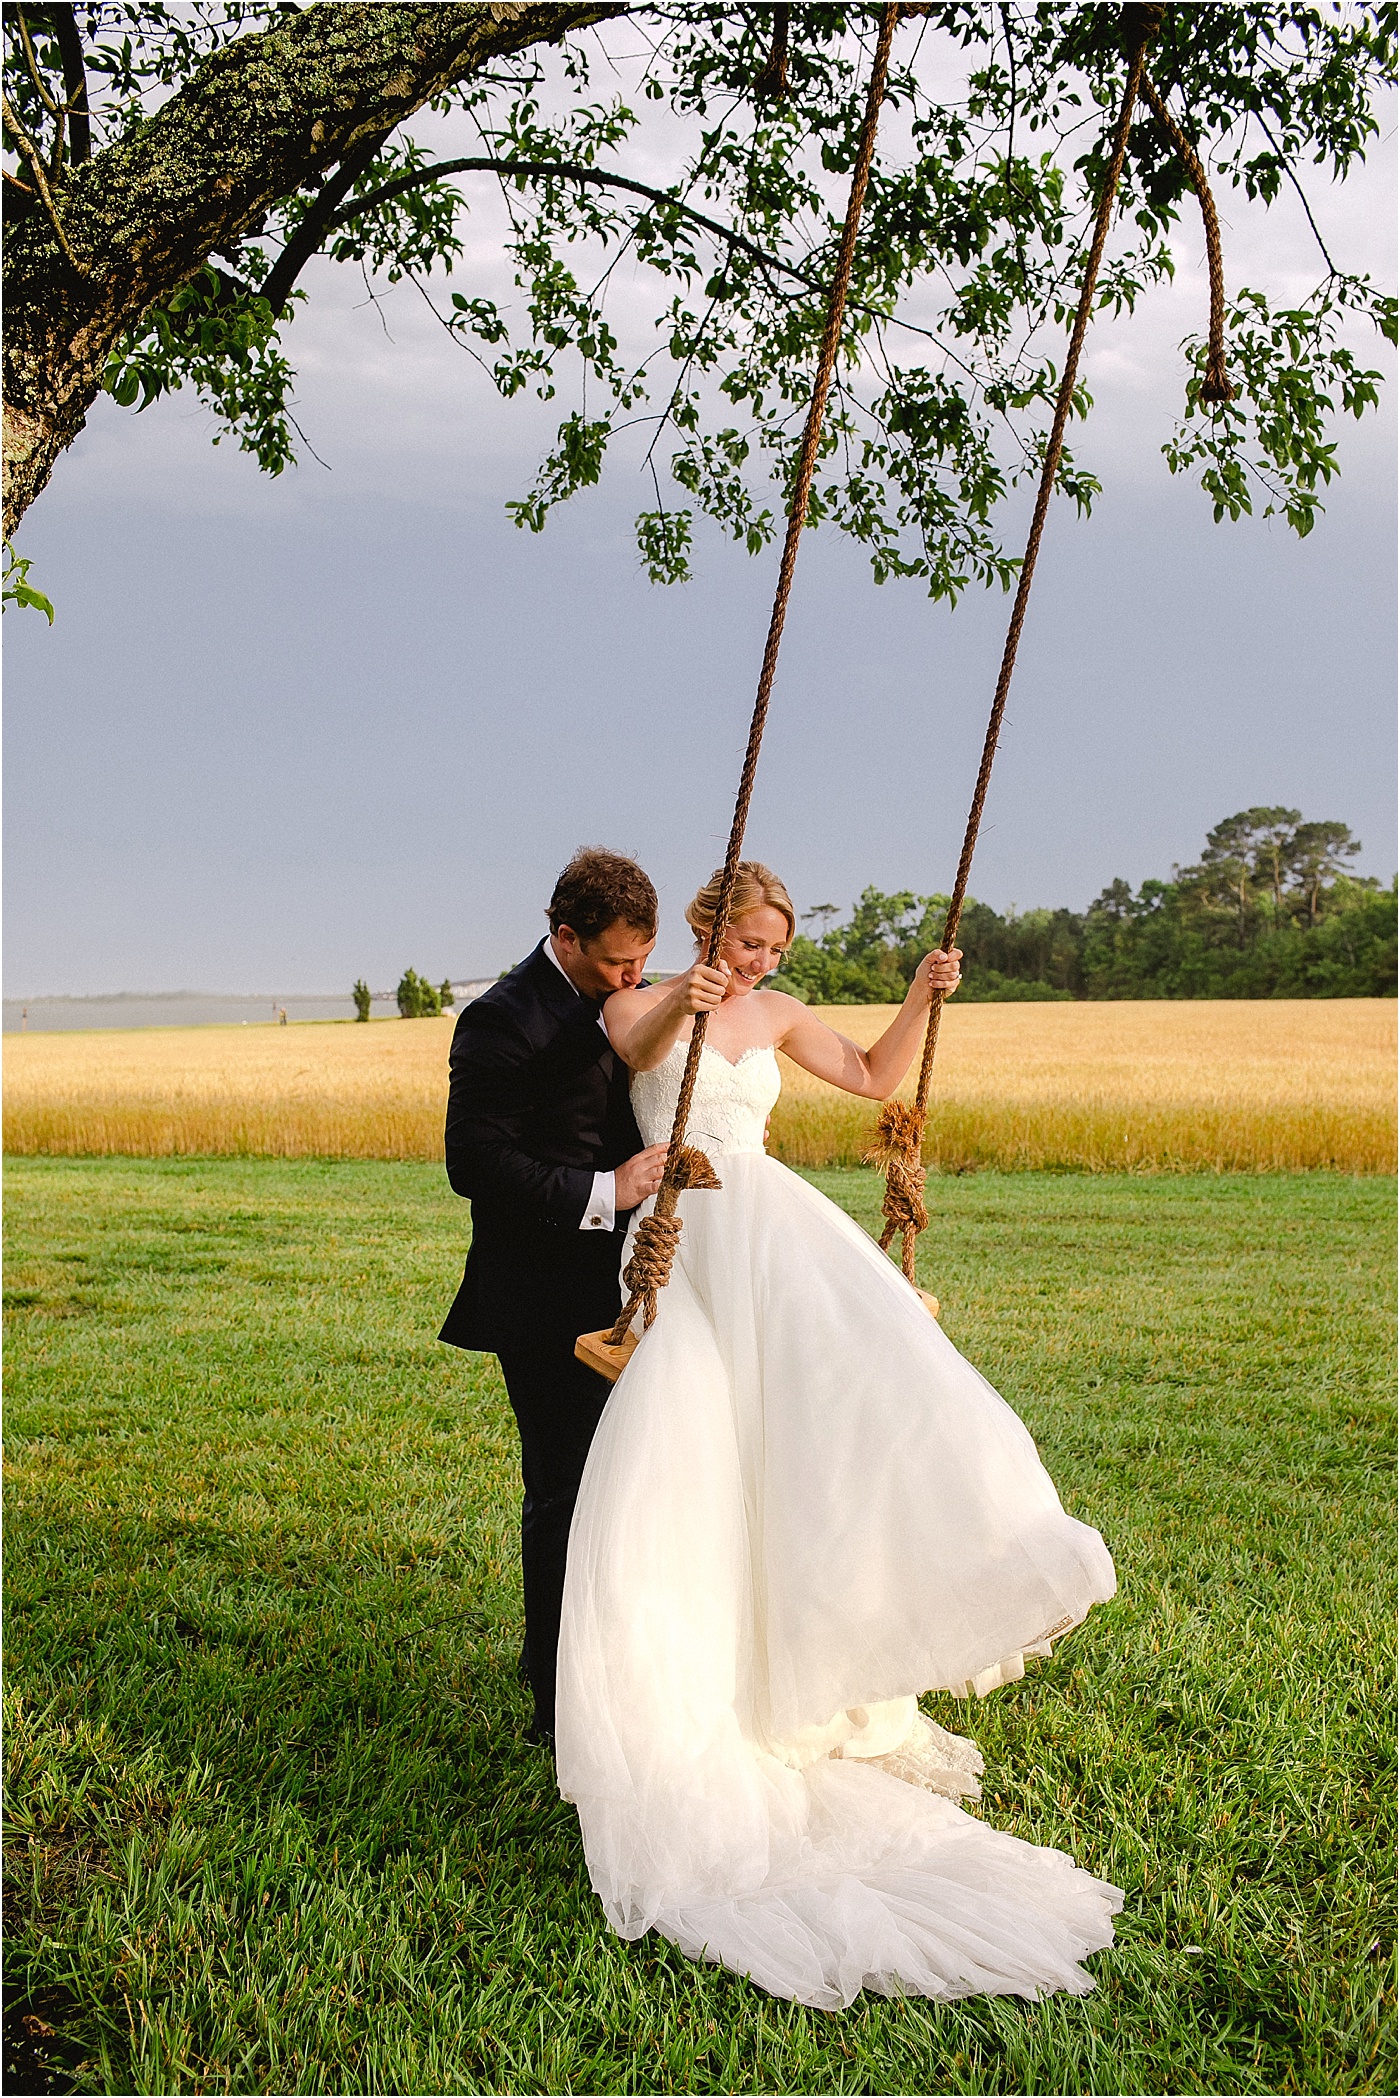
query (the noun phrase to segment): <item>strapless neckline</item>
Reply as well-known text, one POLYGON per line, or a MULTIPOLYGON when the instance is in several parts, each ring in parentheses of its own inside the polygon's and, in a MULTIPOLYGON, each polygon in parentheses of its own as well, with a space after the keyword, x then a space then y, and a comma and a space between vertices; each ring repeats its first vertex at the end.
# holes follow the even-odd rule
MULTIPOLYGON (((707 1041, 702 1044, 702 1055, 711 1055, 716 1057, 731 1069, 737 1070, 752 1057, 765 1054, 776 1055, 772 1044, 751 1045, 743 1051, 737 1059, 730 1059, 707 1041)), ((689 1050, 689 1040, 678 1042, 670 1053, 674 1054, 676 1050, 689 1050)))
MULTIPOLYGON (((715 1154, 743 1151, 763 1152, 766 1120, 781 1091, 781 1073, 772 1044, 752 1044, 733 1060, 705 1042, 697 1066, 695 1087, 688 1119, 688 1139, 715 1154)), ((658 1065, 633 1075, 631 1083, 632 1106, 645 1143, 656 1143, 669 1138, 690 1043, 678 1039, 658 1065)))

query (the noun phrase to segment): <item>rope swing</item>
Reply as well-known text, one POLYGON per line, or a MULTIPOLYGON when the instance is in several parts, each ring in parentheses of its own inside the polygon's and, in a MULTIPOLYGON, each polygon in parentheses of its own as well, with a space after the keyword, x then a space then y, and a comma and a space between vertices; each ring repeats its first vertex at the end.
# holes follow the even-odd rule
MULTIPOLYGON (((1218 217, 1202 163, 1147 76, 1144 56, 1165 12, 1161 6, 1128 6, 1122 11, 1128 43, 1128 73, 1044 461, 960 857, 939 946, 946 951, 955 946, 972 863, 1043 532, 1059 466, 1083 348, 1136 103, 1140 95, 1167 134, 1189 173, 1202 210, 1210 280, 1210 319, 1207 361, 1198 394, 1204 402, 1219 403, 1235 398, 1225 365, 1225 294, 1218 217)), ((922 1194, 926 1178, 921 1154, 944 995, 933 991, 914 1103, 887 1102, 877 1119, 875 1144, 866 1160, 886 1172, 881 1249, 887 1251, 896 1235, 902 1238, 902 1271, 914 1285, 917 1239, 929 1221, 922 1194)))
MULTIPOLYGON (((1224 369, 1224 295, 1218 226, 1203 167, 1145 75, 1145 52, 1164 12, 1161 6, 1127 6, 1122 12, 1129 43, 1129 70, 1036 500, 961 856, 940 945, 950 950, 956 936, 1041 538, 1060 460, 1084 341, 1136 102, 1141 93, 1180 153, 1201 201, 1210 260, 1211 304, 1210 352, 1200 394, 1209 402, 1233 397, 1224 369)), ((894 29, 905 8, 887 4, 882 11, 865 112, 789 511, 784 546, 715 913, 704 960, 714 967, 728 927, 759 754, 840 341, 858 231, 869 181, 894 29)), ((629 1297, 612 1329, 579 1337, 575 1355, 614 1382, 637 1344, 632 1322, 640 1309, 647 1328, 655 1318, 659 1291, 667 1285, 682 1226, 675 1209, 682 1189, 721 1186, 707 1155, 684 1142, 709 1016, 695 1015, 662 1178, 652 1215, 642 1220, 622 1279, 629 1297)), ((921 1151, 943 996, 935 991, 931 1000, 915 1103, 887 1102, 877 1122, 877 1144, 869 1159, 886 1171, 882 1251, 901 1233, 903 1273, 914 1285, 916 1237, 927 1225, 921 1151)))
MULTIPOLYGON (((718 898, 704 959, 714 967, 727 932, 758 760, 802 531, 805 524, 826 407, 838 352, 859 224, 869 180, 894 30, 902 9, 888 4, 883 9, 864 116, 813 387, 788 514, 787 529, 718 898)), ((674 1213, 681 1188, 720 1186, 707 1157, 684 1141, 709 1015, 696 1014, 677 1102, 665 1168, 652 1215, 641 1222, 622 1280, 630 1295, 612 1331, 581 1336, 575 1354, 613 1381, 637 1343, 631 1324, 639 1308, 646 1327, 655 1319, 658 1292, 667 1283, 682 1224, 674 1213)))

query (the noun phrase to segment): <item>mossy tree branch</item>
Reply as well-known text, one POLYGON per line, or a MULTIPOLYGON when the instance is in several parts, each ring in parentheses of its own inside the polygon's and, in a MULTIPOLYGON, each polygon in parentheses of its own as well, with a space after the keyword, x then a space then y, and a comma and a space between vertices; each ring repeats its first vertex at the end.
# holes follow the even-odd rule
POLYGON ((272 30, 238 39, 209 58, 192 80, 129 137, 74 167, 55 195, 56 217, 29 206, 12 225, 5 247, 4 440, 4 529, 9 536, 49 477, 56 459, 80 431, 100 385, 108 353, 120 332, 198 273, 211 254, 247 235, 276 201, 326 177, 367 142, 381 139, 424 104, 492 60, 628 11, 622 0, 586 0, 583 4, 470 4, 340 4, 309 7, 272 30))

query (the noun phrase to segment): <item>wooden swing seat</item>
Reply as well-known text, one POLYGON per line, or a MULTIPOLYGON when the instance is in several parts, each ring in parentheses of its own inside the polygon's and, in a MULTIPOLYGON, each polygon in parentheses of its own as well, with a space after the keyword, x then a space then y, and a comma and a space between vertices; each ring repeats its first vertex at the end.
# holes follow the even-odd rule
MULTIPOLYGON (((577 1339, 574 1351, 575 1357, 610 1383, 617 1381, 639 1343, 639 1335, 629 1327, 621 1342, 615 1343, 612 1338, 612 1329, 586 1333, 577 1339)), ((936 1321, 939 1317, 940 1301, 925 1290, 915 1290, 927 1310, 936 1321)))
POLYGON ((585 1333, 576 1340, 574 1351, 575 1357, 610 1383, 615 1383, 639 1343, 639 1335, 629 1328, 620 1343, 613 1343, 611 1329, 585 1333))

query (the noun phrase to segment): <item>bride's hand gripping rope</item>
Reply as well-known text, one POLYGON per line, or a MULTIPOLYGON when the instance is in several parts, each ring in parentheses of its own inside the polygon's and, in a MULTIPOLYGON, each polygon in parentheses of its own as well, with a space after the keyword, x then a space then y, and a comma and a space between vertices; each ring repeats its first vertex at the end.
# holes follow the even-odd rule
POLYGON ((685 1012, 696 1015, 716 1011, 723 1002, 729 987, 731 972, 728 963, 720 961, 712 966, 704 962, 697 962, 675 980, 671 988, 685 1012))
POLYGON ((915 979, 923 984, 931 1000, 934 994, 951 995, 960 985, 962 949, 954 948, 948 951, 937 950, 925 956, 915 972, 915 979))

